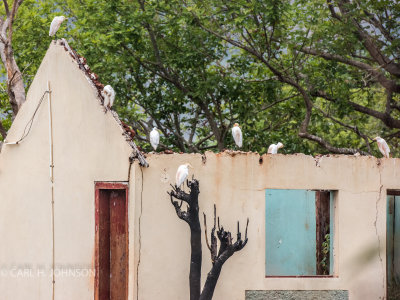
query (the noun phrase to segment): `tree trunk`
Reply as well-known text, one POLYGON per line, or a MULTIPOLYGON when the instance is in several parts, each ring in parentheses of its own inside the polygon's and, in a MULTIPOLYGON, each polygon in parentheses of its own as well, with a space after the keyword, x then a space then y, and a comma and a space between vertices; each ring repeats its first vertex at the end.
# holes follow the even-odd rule
POLYGON ((7 73, 7 92, 9 97, 9 101, 12 107, 13 114, 13 118, 15 117, 23 103, 25 102, 26 98, 22 74, 15 60, 12 45, 13 25, 19 6, 22 4, 23 0, 14 0, 11 11, 7 1, 3 0, 6 15, 0 18, 0 56, 7 73))
MULTIPOLYGON (((7 73, 7 91, 12 108, 14 117, 15 117, 23 103, 24 103, 26 99, 25 90, 22 74, 16 62, 14 57, 13 52, 11 45, 6 45, 3 50, 5 55, 5 62, 3 59, 3 63, 6 67, 7 73)), ((3 55, 0 56, 3 57, 3 55)))
POLYGON ((190 300, 199 300, 201 289, 201 280, 200 282, 201 275, 202 255, 201 234, 201 230, 199 221, 197 216, 197 221, 198 225, 194 229, 191 225, 191 254, 190 273, 189 277, 190 287, 190 300))
POLYGON ((218 261, 213 265, 213 266, 207 276, 206 282, 200 297, 200 300, 211 300, 213 296, 214 291, 222 269, 223 263, 224 262, 218 261))
POLYGON ((171 202, 174 206, 178 217, 188 223, 191 233, 191 256, 189 280, 190 286, 190 300, 199 300, 201 289, 201 273, 202 257, 201 230, 199 218, 198 193, 200 193, 199 188, 199 182, 195 179, 186 183, 190 189, 190 194, 187 193, 175 186, 173 190, 169 194, 171 198, 171 202), (188 204, 188 211, 181 211, 182 204, 182 200, 188 204), (174 198, 181 200, 180 204, 172 199, 174 198))

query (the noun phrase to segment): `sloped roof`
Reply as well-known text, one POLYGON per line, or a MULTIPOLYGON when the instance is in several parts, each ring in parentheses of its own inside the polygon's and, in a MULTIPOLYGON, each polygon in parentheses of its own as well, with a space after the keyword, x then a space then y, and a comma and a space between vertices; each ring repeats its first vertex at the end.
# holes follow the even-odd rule
MULTIPOLYGON (((77 64, 80 70, 84 73, 86 78, 93 88, 97 89, 97 98, 102 106, 104 100, 101 92, 105 86, 98 80, 98 75, 92 72, 86 61, 86 59, 71 48, 68 43, 65 39, 60 39, 62 40, 57 40, 57 43, 64 47, 65 51, 67 51, 77 64)), ((123 135, 126 141, 131 147, 133 151, 130 159, 138 159, 141 166, 148 167, 149 165, 145 158, 143 154, 138 148, 133 140, 135 133, 127 124, 120 120, 119 116, 114 110, 110 110, 110 112, 117 123, 121 129, 123 135)))

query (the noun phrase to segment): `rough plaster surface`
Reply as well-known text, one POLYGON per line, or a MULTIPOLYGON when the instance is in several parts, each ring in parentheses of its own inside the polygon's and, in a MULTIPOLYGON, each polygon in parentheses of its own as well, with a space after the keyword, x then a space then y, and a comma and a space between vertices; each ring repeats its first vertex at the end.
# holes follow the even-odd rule
MULTIPOLYGON (((288 155, 262 155, 262 165, 258 153, 207 153, 203 157, 199 154, 175 154, 169 155, 151 154, 147 156, 151 168, 144 169, 142 197, 141 237, 140 268, 138 275, 139 299, 159 299, 187 300, 189 295, 188 282, 190 255, 190 233, 187 225, 178 219, 166 193, 170 188, 169 184, 173 183, 176 170, 179 165, 188 162, 195 168, 189 171, 200 181, 199 207, 201 212, 205 212, 210 225, 214 202, 223 227, 236 233, 236 220, 240 221, 243 229, 246 218, 250 219, 248 231, 249 241, 246 247, 229 259, 223 268, 214 295, 214 300, 244 300, 246 290, 347 290, 351 299, 384 299, 386 291, 386 193, 388 189, 400 189, 400 160, 338 155, 333 155, 316 158, 302 154, 288 155), (289 189, 323 189, 335 191, 335 202, 334 277, 328 278, 265 278, 265 192, 266 188, 289 189), (162 266, 166 272, 160 272, 157 266, 162 266)), ((209 252, 203 238, 203 252, 202 285, 211 267, 209 252)))
POLYGON ((329 300, 345 300, 349 299, 348 296, 348 291, 340 290, 335 290, 315 291, 309 290, 311 291, 298 291, 300 290, 292 291, 284 291, 282 290, 278 291, 272 290, 270 291, 246 291, 246 295, 245 299, 248 300, 322 300, 320 299, 329 300))
MULTIPOLYGON (((39 100, 48 87, 46 82, 50 80, 53 118, 54 166, 54 205, 56 278, 55 279, 55 299, 93 299, 94 291, 94 236, 94 181, 126 181, 128 177, 129 157, 132 150, 122 135, 121 129, 110 113, 105 113, 96 96, 97 92, 90 84, 74 60, 63 47, 52 43, 30 87, 27 97, 10 130, 7 139, 11 142, 20 138, 25 126, 35 110, 39 100)), ((0 250, 0 300, 37 299, 52 299, 51 267, 52 259, 51 184, 49 176, 49 146, 48 101, 47 94, 36 114, 30 133, 20 145, 4 145, 0 157, 0 235, 2 239, 0 250)), ((131 229, 131 254, 134 259, 134 230, 131 229)), ((133 213, 134 194, 131 194, 129 212, 133 213)))

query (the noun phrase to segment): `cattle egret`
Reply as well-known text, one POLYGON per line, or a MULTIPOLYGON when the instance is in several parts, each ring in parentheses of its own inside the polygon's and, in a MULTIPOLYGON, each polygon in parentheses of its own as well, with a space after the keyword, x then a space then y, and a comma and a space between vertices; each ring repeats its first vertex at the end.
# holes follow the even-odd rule
POLYGON ((389 158, 390 156, 390 149, 388 145, 384 139, 378 136, 379 137, 374 138, 373 140, 377 142, 378 146, 378 147, 380 151, 383 155, 384 157, 389 158))
POLYGON ((176 186, 179 187, 183 184, 187 177, 189 173, 189 167, 192 168, 193 168, 189 163, 185 163, 185 164, 179 166, 176 175, 176 186))
POLYGON ((240 148, 242 147, 242 132, 238 123, 235 123, 232 129, 232 135, 237 146, 240 148))
POLYGON ((152 131, 150 133, 150 142, 154 150, 156 150, 158 146, 160 138, 160 135, 156 127, 154 127, 152 131))
POLYGON ((276 143, 278 144, 271 144, 268 149, 268 154, 276 154, 278 153, 278 149, 282 148, 285 146, 280 142, 276 143))
POLYGON ((67 19, 63 16, 56 16, 52 21, 50 26, 49 35, 50 36, 55 36, 55 39, 57 39, 56 34, 62 23, 62 22, 67 19))
POLYGON ((103 102, 104 107, 111 109, 112 106, 115 98, 115 92, 113 88, 109 85, 106 85, 103 89, 102 93, 101 93, 104 98, 104 104, 103 102))

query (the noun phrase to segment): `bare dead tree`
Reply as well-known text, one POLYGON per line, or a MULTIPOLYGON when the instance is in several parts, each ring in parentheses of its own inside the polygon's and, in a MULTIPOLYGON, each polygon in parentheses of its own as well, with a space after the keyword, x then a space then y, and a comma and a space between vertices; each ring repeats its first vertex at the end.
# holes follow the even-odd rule
POLYGON ((234 242, 230 231, 225 231, 223 227, 220 226, 219 217, 218 218, 218 231, 216 225, 216 207, 214 204, 214 225, 211 231, 211 246, 208 242, 207 233, 206 216, 203 212, 204 219, 204 223, 206 240, 208 249, 210 250, 212 263, 213 265, 208 275, 202 292, 200 296, 200 300, 207 300, 212 299, 215 288, 223 265, 235 252, 239 251, 244 248, 248 240, 247 235, 247 231, 249 219, 247 219, 245 234, 245 239, 242 241, 241 236, 239 221, 237 223, 237 237, 236 242, 232 243, 234 242), (215 236, 215 232, 217 233, 218 239, 220 242, 220 246, 218 251, 217 239, 215 236))
POLYGON ((23 2, 23 0, 15 0, 12 5, 11 10, 7 0, 3 0, 5 11, 5 15, 0 17, 0 56, 3 64, 6 70, 7 78, 7 92, 9 97, 9 101, 12 107, 14 118, 16 115, 20 107, 25 101, 25 91, 22 74, 17 64, 15 59, 12 45, 13 31, 13 26, 17 13, 18 9, 23 2))
POLYGON ((191 259, 189 279, 190 287, 190 300, 211 300, 223 265, 234 253, 244 248, 248 241, 247 237, 248 219, 247 220, 245 235, 245 239, 242 241, 238 221, 237 236, 237 240, 233 243, 232 235, 229 231, 225 231, 219 224, 219 217, 218 220, 218 231, 216 227, 216 208, 214 204, 214 225, 211 231, 211 246, 208 242, 207 235, 206 217, 204 213, 204 221, 206 241, 208 247, 210 251, 213 266, 208 274, 203 290, 201 292, 201 273, 202 257, 201 230, 199 216, 198 196, 200 192, 199 187, 199 181, 195 179, 186 182, 186 183, 191 192, 187 193, 175 185, 169 193, 171 202, 175 209, 177 216, 189 225, 191 233, 191 259), (181 209, 184 201, 187 205, 187 210, 181 209), (220 244, 219 251, 217 239, 214 233, 216 233, 220 244), (175 202, 174 198, 179 200, 175 202))
POLYGON ((191 233, 191 259, 189 280, 190 284, 190 300, 198 300, 200 295, 201 288, 200 284, 202 259, 201 234, 201 230, 199 216, 198 196, 200 192, 199 187, 199 182, 194 179, 191 181, 187 181, 187 185, 190 190, 189 194, 185 192, 178 187, 173 187, 173 190, 168 193, 170 196, 171 202, 175 208, 177 216, 189 225, 191 233), (182 211, 182 204, 183 202, 187 203, 187 211, 182 211), (174 201, 173 198, 180 200, 180 204, 178 201, 174 201))

